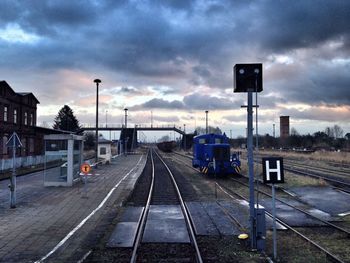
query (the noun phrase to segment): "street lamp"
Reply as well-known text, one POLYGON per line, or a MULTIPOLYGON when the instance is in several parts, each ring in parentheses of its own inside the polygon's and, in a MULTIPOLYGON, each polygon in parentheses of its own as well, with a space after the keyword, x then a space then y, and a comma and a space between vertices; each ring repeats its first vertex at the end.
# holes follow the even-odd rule
POLYGON ((184 150, 186 150, 186 124, 184 124, 184 150))
POLYGON ((97 167, 98 157, 98 112, 99 94, 99 83, 101 83, 101 81, 100 79, 96 79, 95 78, 94 83, 96 83, 96 128, 95 133, 96 131, 95 138, 95 159, 96 165, 97 167))
POLYGON ((208 112, 210 111, 207 110, 205 111, 206 115, 206 134, 210 133, 209 132, 208 127, 208 112))
POLYGON ((108 110, 105 111, 106 117, 105 115, 106 122, 105 125, 107 129, 107 118, 108 110))

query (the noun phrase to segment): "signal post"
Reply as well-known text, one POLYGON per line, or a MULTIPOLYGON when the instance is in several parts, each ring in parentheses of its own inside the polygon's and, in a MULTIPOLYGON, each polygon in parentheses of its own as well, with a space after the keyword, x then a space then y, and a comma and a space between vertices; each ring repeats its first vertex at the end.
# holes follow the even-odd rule
POLYGON ((234 83, 234 93, 247 93, 248 106, 241 106, 247 108, 247 143, 248 163, 249 185, 249 208, 250 230, 250 234, 251 248, 260 250, 264 250, 265 242, 258 242, 258 240, 264 241, 264 237, 258 236, 258 229, 264 228, 265 219, 264 218, 265 214, 259 211, 259 207, 255 208, 254 193, 254 170, 253 147, 253 107, 259 107, 256 105, 253 106, 253 92, 260 92, 263 90, 262 79, 262 66, 261 62, 256 64, 236 64, 233 69, 234 83), (262 219, 262 224, 259 225, 257 219, 257 213, 262 219))

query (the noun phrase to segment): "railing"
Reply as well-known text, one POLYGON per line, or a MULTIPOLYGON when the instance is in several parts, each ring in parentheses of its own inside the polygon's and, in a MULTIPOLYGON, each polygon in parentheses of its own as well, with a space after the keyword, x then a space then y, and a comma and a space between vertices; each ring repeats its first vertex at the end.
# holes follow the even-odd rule
MULTIPOLYGON (((171 125, 170 124, 166 125, 153 125, 141 123, 142 124, 128 125, 128 128, 132 128, 151 129, 173 129, 182 133, 182 128, 181 126, 171 125)), ((109 129, 107 128, 113 129, 113 128, 117 129, 121 129, 125 126, 123 124, 117 123, 100 123, 98 126, 99 129, 109 129)), ((95 128, 96 127, 95 124, 87 123, 82 123, 81 126, 82 129, 86 128, 91 129, 95 128)))
MULTIPOLYGON (((17 157, 16 156, 15 163, 15 167, 17 168, 22 167, 26 167, 44 164, 45 160, 45 155, 39 155, 35 156, 17 157)), ((7 159, 0 159, 0 173, 12 169, 12 164, 13 160, 14 159, 11 158, 7 159)), ((61 156, 46 156, 47 162, 55 161, 61 159, 61 156)))
MULTIPOLYGON (((174 128, 180 130, 183 128, 181 126, 171 125, 170 124, 166 125, 158 125, 142 124, 143 123, 139 124, 131 125, 129 123, 128 128, 135 128, 135 126, 138 128, 174 128)), ((124 124, 116 123, 99 123, 98 128, 123 128, 124 126, 124 124)), ((96 126, 95 124, 87 123, 82 123, 81 126, 83 128, 95 128, 96 126)))

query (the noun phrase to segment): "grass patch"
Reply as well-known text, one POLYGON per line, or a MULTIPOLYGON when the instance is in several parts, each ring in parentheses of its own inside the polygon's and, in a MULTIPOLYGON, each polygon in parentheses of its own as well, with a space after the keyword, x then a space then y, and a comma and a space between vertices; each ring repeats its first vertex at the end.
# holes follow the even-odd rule
POLYGON ((284 188, 298 187, 309 186, 324 186, 328 185, 327 182, 322 179, 318 179, 306 176, 304 176, 288 172, 285 171, 285 182, 283 185, 284 188))
MULTIPOLYGON (((313 246, 302 239, 291 231, 278 231, 277 236, 277 262, 300 263, 298 262, 318 263, 329 262, 326 257, 326 256, 313 246)), ((266 252, 272 259, 273 255, 273 246, 272 231, 267 231, 267 245, 266 252)))

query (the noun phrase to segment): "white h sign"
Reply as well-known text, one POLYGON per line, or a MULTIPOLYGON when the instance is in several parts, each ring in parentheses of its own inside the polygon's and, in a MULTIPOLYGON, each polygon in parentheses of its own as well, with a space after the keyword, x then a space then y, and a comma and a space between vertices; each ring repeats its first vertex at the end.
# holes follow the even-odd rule
POLYGON ((263 167, 264 183, 282 183, 284 182, 283 165, 283 159, 281 158, 263 158, 263 167), (272 166, 276 168, 271 168, 272 166))

